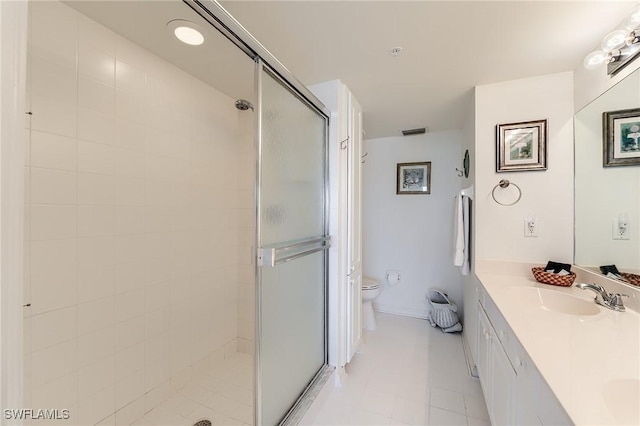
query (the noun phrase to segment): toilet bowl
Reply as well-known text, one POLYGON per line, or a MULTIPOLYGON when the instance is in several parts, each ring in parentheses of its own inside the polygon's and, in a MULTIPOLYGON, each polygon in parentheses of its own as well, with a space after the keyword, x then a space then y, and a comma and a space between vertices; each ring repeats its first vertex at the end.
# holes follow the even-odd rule
POLYGON ((376 330, 376 322, 372 304, 375 299, 380 295, 381 291, 380 284, 376 281, 370 278, 364 277, 362 283, 362 304, 363 310, 362 314, 363 324, 363 328, 371 331, 376 330))

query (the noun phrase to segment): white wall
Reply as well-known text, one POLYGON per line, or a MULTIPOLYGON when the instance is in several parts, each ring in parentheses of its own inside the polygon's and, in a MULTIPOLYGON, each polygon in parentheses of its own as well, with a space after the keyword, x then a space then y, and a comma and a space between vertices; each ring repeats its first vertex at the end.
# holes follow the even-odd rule
POLYGON ((365 141, 363 151, 368 153, 363 168, 363 267, 364 275, 378 280, 383 286, 383 291, 375 304, 377 310, 387 312, 425 318, 428 310, 423 298, 428 289, 434 287, 446 291, 457 305, 462 303, 461 276, 458 268, 453 266, 452 257, 454 210, 454 198, 461 186, 461 180, 454 169, 462 166, 461 137, 460 131, 449 131, 416 136, 373 139, 365 141), (396 163, 431 161, 431 195, 396 195, 396 163), (391 288, 385 281, 386 270, 400 270, 401 283, 391 288))
MULTIPOLYGON (((27 24, 27 1, 0 2, 0 91, 2 95, 0 99, 0 204, 0 376, 2 382, 0 386, 0 408, 20 408, 25 406, 23 400, 23 385, 24 381, 23 366, 22 324, 23 310, 23 271, 24 171, 22 161, 24 157, 26 72, 27 24)), ((4 419, 4 414, 0 424, 5 425, 22 424, 19 420, 4 419)))
MULTIPOLYGON (((466 149, 469 151, 469 176, 461 179, 460 185, 461 189, 472 187, 475 194, 476 170, 477 166, 476 161, 476 152, 475 133, 476 129, 475 122, 476 118, 475 103, 475 90, 473 90, 472 96, 465 112, 465 116, 461 132, 461 151, 463 156, 466 149)), ((474 271, 475 257, 476 255, 474 246, 476 241, 473 237, 475 230, 476 212, 475 195, 470 205, 471 227, 470 233, 472 237, 470 243, 470 270, 474 271)), ((465 286, 473 277, 473 273, 463 277, 463 282, 465 286)))
MULTIPOLYGON (((465 353, 469 361, 469 365, 474 365, 473 359, 477 359, 477 344, 474 343, 477 338, 477 296, 476 292, 479 282, 473 271, 475 271, 476 256, 475 246, 476 240, 475 236, 476 216, 477 207, 475 193, 474 197, 470 204, 471 228, 470 247, 470 269, 471 273, 462 277, 462 290, 463 296, 462 305, 463 317, 462 319, 465 348, 465 353)), ((475 183, 476 179, 476 152, 475 133, 476 129, 475 122, 476 118, 475 101, 475 89, 466 111, 462 129, 462 152, 469 149, 470 164, 469 177, 461 181, 461 188, 467 188, 472 185, 476 193, 475 183)))
MULTIPOLYGON (((28 390, 26 407, 71 409, 71 424, 94 424, 102 419, 127 425, 182 386, 188 379, 235 350, 238 331, 238 252, 251 244, 246 235, 252 231, 241 219, 250 219, 251 175, 236 172, 249 150, 237 140, 238 114, 232 99, 58 2, 31 2, 30 84, 32 118, 26 160, 26 258, 25 299, 32 304, 25 317, 28 390)), ((243 330, 247 339, 252 330, 243 330)))
POLYGON ((571 263, 573 258, 573 80, 571 72, 562 73, 480 86, 476 87, 475 108, 476 112, 475 123, 476 151, 475 169, 476 187, 475 256, 477 260, 495 260, 546 263, 547 259, 571 263), (548 171, 495 173, 496 150, 495 128, 497 124, 539 120, 548 119, 548 171), (519 185, 522 191, 522 199, 513 206, 507 207, 496 204, 491 197, 491 191, 501 179, 507 179, 519 185), (530 212, 538 218, 540 236, 536 238, 524 238, 524 220, 530 212))

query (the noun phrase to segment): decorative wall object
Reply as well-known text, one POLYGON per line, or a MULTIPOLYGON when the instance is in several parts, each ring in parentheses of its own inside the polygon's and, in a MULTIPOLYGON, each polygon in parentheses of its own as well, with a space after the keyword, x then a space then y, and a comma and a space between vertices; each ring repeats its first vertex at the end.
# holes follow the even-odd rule
POLYGON ((431 162, 416 162, 412 163, 397 163, 397 189, 396 194, 430 194, 431 184, 431 162))
POLYGON ((505 124, 498 124, 496 127, 496 172, 547 170, 547 120, 538 120, 534 121, 505 124))
POLYGON ((619 166, 640 165, 640 108, 606 112, 603 113, 603 167, 619 166))
POLYGON ((463 165, 464 177, 467 178, 469 177, 470 162, 469 149, 465 150, 463 161, 463 165))

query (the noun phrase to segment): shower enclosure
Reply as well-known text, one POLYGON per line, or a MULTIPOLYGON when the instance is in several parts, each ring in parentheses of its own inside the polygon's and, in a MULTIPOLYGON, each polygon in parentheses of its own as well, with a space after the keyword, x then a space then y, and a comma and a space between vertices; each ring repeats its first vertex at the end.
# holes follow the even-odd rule
MULTIPOLYGON (((327 112, 289 73, 215 2, 145 1, 33 1, 29 3, 28 81, 25 174, 25 341, 25 407, 60 409, 60 424, 145 424, 190 425, 202 420, 216 424, 276 424, 293 420, 307 390, 327 372, 326 297, 327 247, 327 112), (169 31, 179 23, 199 30, 205 36, 202 45, 184 45, 169 31)), ((42 417, 26 423, 49 424, 42 417)))

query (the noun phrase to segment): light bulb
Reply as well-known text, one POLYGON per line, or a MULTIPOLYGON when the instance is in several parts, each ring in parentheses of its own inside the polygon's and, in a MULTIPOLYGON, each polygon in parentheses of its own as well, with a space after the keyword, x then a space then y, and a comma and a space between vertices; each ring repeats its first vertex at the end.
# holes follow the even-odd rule
POLYGON ((618 49, 624 45, 628 35, 626 31, 622 30, 617 30, 608 34, 603 40, 601 46, 603 51, 608 52, 613 50, 618 49))
POLYGON ((182 26, 174 29, 174 33, 177 38, 184 43, 191 45, 201 45, 204 41, 204 37, 200 32, 195 29, 188 27, 182 26))
POLYGON ((168 22, 167 27, 171 30, 175 37, 179 39, 183 43, 195 46, 200 45, 204 43, 204 36, 199 26, 189 21, 177 19, 168 22))
POLYGON ((636 29, 640 24, 640 6, 636 6, 638 7, 634 8, 629 17, 626 24, 626 29, 630 31, 636 29))
POLYGON ((583 63, 585 68, 589 70, 595 69, 602 64, 607 62, 609 57, 608 53, 603 51, 595 51, 586 56, 583 63))

